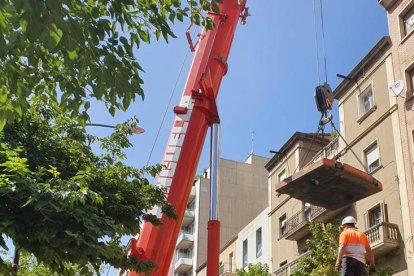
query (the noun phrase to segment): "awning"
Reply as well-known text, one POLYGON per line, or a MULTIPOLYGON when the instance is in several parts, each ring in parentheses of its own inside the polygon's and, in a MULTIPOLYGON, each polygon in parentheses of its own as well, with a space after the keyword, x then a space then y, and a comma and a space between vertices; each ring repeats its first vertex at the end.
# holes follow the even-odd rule
POLYGON ((276 192, 289 195, 294 198, 298 199, 311 204, 324 207, 328 209, 336 209, 350 204, 374 194, 378 192, 382 191, 382 184, 369 174, 353 167, 330 159, 321 159, 282 181, 275 186, 276 192))

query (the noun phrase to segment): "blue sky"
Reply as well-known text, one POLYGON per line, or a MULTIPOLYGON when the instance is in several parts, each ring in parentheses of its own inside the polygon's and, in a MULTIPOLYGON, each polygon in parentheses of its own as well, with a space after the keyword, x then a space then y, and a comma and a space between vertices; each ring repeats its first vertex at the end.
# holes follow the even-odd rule
MULTIPOLYGON (((345 75, 365 56, 381 37, 388 34, 386 12, 375 0, 335 0, 323 1, 324 40, 322 38, 319 0, 316 0, 316 15, 319 58, 316 58, 317 53, 314 21, 313 0, 282 1, 270 0, 246 1, 251 14, 246 25, 238 25, 228 62, 229 70, 222 82, 218 98, 218 104, 221 121, 221 157, 238 161, 244 161, 252 149, 252 132, 255 132, 254 154, 271 158, 270 150, 278 150, 295 131, 308 132, 316 132, 319 115, 314 103, 313 94, 314 88, 319 84, 317 69, 319 67, 320 83, 325 81, 323 48, 326 54, 328 83, 335 89, 341 79, 336 78, 337 73, 345 75)), ((172 107, 178 104, 190 66, 193 55, 190 51, 184 34, 189 22, 178 23, 173 27, 177 38, 170 40, 168 44, 161 41, 142 46, 137 52, 137 57, 145 71, 142 75, 144 82, 145 100, 134 103, 126 113, 119 113, 113 118, 101 107, 92 108, 92 122, 98 123, 116 124, 136 115, 146 133, 132 137, 134 147, 128 151, 128 163, 137 167, 161 162, 173 119, 172 107), (169 100, 174 90, 172 100, 150 159, 148 159, 169 100)), ((208 150, 204 150, 199 165, 199 172, 208 165, 208 150)), ((100 136, 109 130, 92 128, 87 130, 100 136)), ((339 127, 335 110, 336 127, 339 127)), ((208 148, 208 139, 205 144, 208 148)))

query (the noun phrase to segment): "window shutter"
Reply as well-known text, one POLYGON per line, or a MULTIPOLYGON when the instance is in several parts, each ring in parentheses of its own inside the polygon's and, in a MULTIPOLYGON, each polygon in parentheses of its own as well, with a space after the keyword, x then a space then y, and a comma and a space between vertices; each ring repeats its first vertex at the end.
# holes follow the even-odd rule
POLYGON ((379 155, 378 147, 375 143, 375 146, 367 152, 367 164, 368 166, 373 163, 377 160, 379 155))

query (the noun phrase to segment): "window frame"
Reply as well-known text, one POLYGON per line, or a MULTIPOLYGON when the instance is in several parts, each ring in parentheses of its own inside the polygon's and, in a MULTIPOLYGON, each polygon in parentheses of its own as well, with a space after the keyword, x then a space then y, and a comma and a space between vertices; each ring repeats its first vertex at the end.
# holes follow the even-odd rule
POLYGON ((414 32, 414 24, 413 26, 409 26, 408 25, 409 29, 407 29, 407 22, 408 20, 407 15, 411 12, 412 12, 411 16, 409 18, 413 17, 414 15, 414 5, 413 3, 409 3, 401 12, 399 15, 400 27, 401 38, 402 40, 403 41, 414 32))
POLYGON ((378 169, 382 167, 381 159, 380 148, 378 140, 375 140, 366 147, 363 151, 363 157, 364 163, 366 167, 366 172, 370 174, 371 174, 375 173, 378 169), (368 164, 368 157, 367 153, 372 150, 375 146, 378 153, 378 155, 376 160, 370 164, 368 164), (378 164, 375 168, 371 169, 370 170, 370 165, 377 161, 378 159, 378 164))
POLYGON ((279 174, 278 172, 278 183, 279 183, 288 177, 287 175, 287 171, 285 167, 284 169, 281 170, 279 174), (284 177, 284 178, 281 177, 285 176, 284 177))
POLYGON ((414 94, 414 63, 413 63, 405 70, 406 84, 406 94, 407 100, 413 96, 414 94))
POLYGON ((357 96, 358 114, 358 122, 360 122, 363 120, 370 114, 374 111, 376 107, 374 93, 374 85, 372 80, 357 96), (367 109, 365 105, 365 95, 371 95, 371 104, 369 108, 367 109))
POLYGON ((256 258, 258 258, 262 256, 263 254, 263 243, 262 236, 263 238, 262 231, 262 227, 261 227, 256 230, 256 258), (259 239, 257 238, 260 237, 259 239), (259 241, 260 239, 260 243, 259 241))
POLYGON ((384 222, 388 222, 388 215, 387 204, 383 201, 381 201, 372 206, 368 209, 366 211, 364 214, 365 221, 365 225, 366 229, 377 226, 384 222), (378 222, 375 222, 374 217, 375 212, 376 212, 379 211, 380 216, 378 222))
POLYGON ((233 258, 234 256, 233 252, 230 252, 229 255, 229 271, 232 272, 233 272, 233 258))
POLYGON ((243 268, 247 267, 248 263, 248 239, 245 239, 242 244, 242 262, 243 268))
POLYGON ((283 215, 279 217, 279 237, 282 237, 286 235, 287 233, 287 215, 286 213, 284 214, 283 215))

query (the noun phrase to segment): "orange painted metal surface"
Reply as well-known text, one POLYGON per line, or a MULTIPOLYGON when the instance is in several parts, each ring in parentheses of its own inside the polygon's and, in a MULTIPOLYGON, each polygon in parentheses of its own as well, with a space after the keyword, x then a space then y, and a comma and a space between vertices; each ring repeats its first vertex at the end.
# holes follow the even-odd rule
POLYGON ((348 205, 378 192, 382 191, 382 184, 371 175, 347 164, 340 163, 330 159, 321 159, 275 185, 276 192, 289 195, 295 198, 314 205, 324 207, 328 209, 336 209, 348 205))
MULTIPOLYGON (((209 13, 209 17, 214 21, 216 27, 212 30, 204 30, 197 45, 192 65, 183 93, 180 104, 174 110, 176 115, 162 162, 165 167, 158 176, 157 184, 166 187, 168 192, 167 199, 176 209, 179 220, 168 219, 157 210, 153 212, 160 216, 163 226, 154 226, 149 223, 145 223, 135 249, 130 251, 138 254, 137 259, 147 259, 157 264, 158 268, 150 274, 154 276, 162 276, 167 275, 173 255, 197 166, 204 142, 208 127, 211 123, 219 121, 215 100, 223 77, 227 70, 227 61, 235 30, 240 17, 245 9, 245 0, 223 0, 219 5, 220 13, 209 13)), ((129 272, 130 276, 138 274, 134 272, 129 272)))
POLYGON ((208 243, 207 248, 208 246, 207 265, 207 276, 218 276, 219 274, 219 263, 220 241, 220 222, 217 220, 209 220, 208 223, 208 243))

